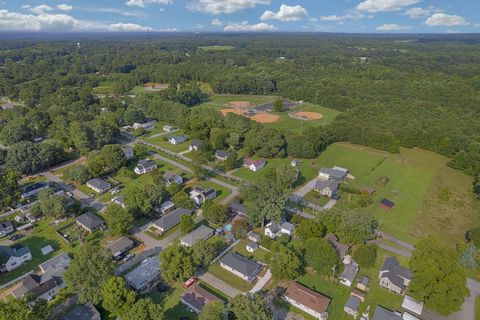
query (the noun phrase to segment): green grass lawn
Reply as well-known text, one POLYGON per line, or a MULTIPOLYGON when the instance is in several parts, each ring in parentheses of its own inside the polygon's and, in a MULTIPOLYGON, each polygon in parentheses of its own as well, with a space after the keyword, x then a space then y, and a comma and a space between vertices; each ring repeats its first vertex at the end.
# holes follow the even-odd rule
POLYGON ((334 121, 336 117, 341 113, 336 110, 312 104, 308 103, 305 103, 296 107, 295 107, 294 111, 307 111, 321 113, 324 117, 318 120, 314 120, 304 121, 292 118, 287 114, 290 112, 274 112, 272 113, 280 116, 281 118, 278 122, 269 123, 263 124, 267 127, 271 127, 277 129, 291 130, 297 133, 301 133, 305 129, 311 127, 325 126, 334 121))
POLYGON ((114 92, 112 83, 105 82, 98 86, 93 88, 93 92, 97 94, 113 94, 114 92))
MULTIPOLYGON (((166 125, 169 125, 174 126, 172 125, 162 121, 157 121, 157 122, 154 129, 149 131, 146 131, 146 137, 149 137, 156 134, 163 133, 164 133, 163 127, 166 125)), ((167 134, 166 134, 167 136, 169 135, 167 134)))
POLYGON ((185 317, 191 320, 196 320, 197 318, 196 314, 188 311, 186 307, 182 304, 181 300, 181 296, 184 292, 183 283, 180 282, 176 283, 169 283, 168 285, 170 286, 168 290, 164 292, 159 292, 155 289, 147 295, 151 297, 154 303, 162 305, 162 307, 165 313, 165 319, 179 319, 185 317))
POLYGON ((199 286, 213 294, 224 301, 225 302, 226 302, 231 298, 221 291, 211 286, 208 283, 201 281, 198 284, 199 286))
POLYGON ((480 320, 480 297, 477 297, 475 301, 475 320, 480 320))
POLYGON ((260 262, 267 263, 269 252, 261 248, 258 248, 255 252, 251 253, 246 250, 246 245, 251 242, 246 240, 241 240, 233 249, 233 250, 241 255, 246 257, 260 262))
MULTIPOLYGON (((349 320, 353 318, 344 312, 343 308, 348 299, 353 286, 349 288, 337 282, 333 284, 331 279, 324 278, 313 273, 307 273, 299 278, 298 282, 306 286, 331 298, 332 300, 327 310, 330 318, 338 320, 349 320)), ((385 257, 391 254, 379 248, 376 264, 374 268, 366 269, 361 269, 358 276, 365 275, 370 278, 369 289, 366 302, 362 303, 359 309, 359 313, 364 313, 368 305, 370 305, 370 316, 372 316, 377 305, 383 306, 392 310, 395 309, 399 310, 404 296, 393 294, 377 285, 378 272, 382 265, 385 257)), ((407 262, 404 258, 397 257, 402 265, 408 267, 407 262)))
POLYGON ((210 46, 199 46, 198 48, 205 51, 220 51, 231 50, 235 48, 235 47, 227 45, 212 45, 210 46))
POLYGON ((226 270, 221 267, 219 263, 217 263, 209 267, 208 272, 220 279, 231 286, 237 289, 245 292, 250 290, 253 286, 249 283, 241 278, 226 270))
MULTIPOLYGON (((161 136, 150 138, 146 138, 145 140, 150 143, 157 145, 171 151, 179 153, 188 150, 191 140, 192 139, 189 139, 183 143, 175 145, 171 144, 170 142, 166 140, 170 135, 163 135, 165 136, 161 136)), ((184 131, 182 129, 171 134, 172 135, 184 135, 184 131)))
POLYGON ((60 227, 70 223, 74 220, 72 218, 58 226, 50 226, 50 223, 52 223, 53 219, 44 219, 34 223, 34 228, 29 235, 21 239, 17 243, 26 246, 30 249, 32 255, 32 259, 20 267, 10 272, 0 274, 0 285, 8 282, 30 271, 36 271, 38 265, 59 254, 66 251, 74 252, 74 247, 70 246, 56 235, 55 230, 60 227), (54 250, 51 254, 43 256, 40 249, 50 244, 54 250))
POLYGON ((315 204, 319 207, 321 207, 328 203, 328 202, 330 199, 326 196, 324 196, 319 193, 314 191, 309 191, 304 197, 304 199, 310 202, 315 204))
POLYGON ((261 104, 270 102, 275 101, 278 97, 274 96, 270 96, 248 95, 213 95, 209 97, 208 101, 195 107, 214 107, 218 109, 224 109, 226 103, 234 101, 246 101, 251 102, 255 104, 261 104))

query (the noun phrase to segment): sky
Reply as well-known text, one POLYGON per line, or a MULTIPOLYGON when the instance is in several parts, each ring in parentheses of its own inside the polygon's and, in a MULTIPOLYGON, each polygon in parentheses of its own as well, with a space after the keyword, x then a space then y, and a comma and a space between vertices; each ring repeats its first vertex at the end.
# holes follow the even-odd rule
POLYGON ((0 0, 0 31, 94 32, 92 31, 124 32, 221 32, 330 32, 353 33, 480 33, 480 0, 0 0))

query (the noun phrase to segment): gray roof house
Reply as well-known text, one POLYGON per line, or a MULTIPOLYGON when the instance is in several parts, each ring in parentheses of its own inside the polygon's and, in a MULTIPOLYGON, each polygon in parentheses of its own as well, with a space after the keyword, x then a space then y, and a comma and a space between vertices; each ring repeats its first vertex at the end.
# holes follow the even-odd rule
POLYGON ((9 234, 14 232, 14 227, 11 221, 1 221, 0 224, 0 238, 8 235, 9 234))
POLYGON ((219 160, 224 161, 228 159, 232 154, 231 152, 222 150, 216 150, 215 155, 215 157, 219 160))
POLYGON ((317 180, 314 185, 313 190, 323 195, 330 197, 334 196, 338 192, 339 188, 339 185, 337 181, 333 180, 317 180))
POLYGON ((2 263, 0 267, 0 271, 10 271, 15 269, 19 267, 27 261, 32 260, 32 255, 30 250, 27 246, 23 246, 19 244, 15 244, 11 246, 0 246, 0 255, 2 263))
POLYGON ((200 225, 200 226, 191 232, 180 239, 180 242, 182 245, 191 247, 196 243, 199 241, 203 241, 209 239, 214 233, 214 229, 211 228, 205 225, 200 225))
POLYGON ((404 294, 407 286, 409 285, 412 277, 411 271, 406 268, 400 266, 399 261, 394 257, 387 257, 384 262, 380 270, 379 275, 379 285, 396 293, 400 294, 404 294))
POLYGON ((381 306, 377 306, 377 307, 374 313, 372 320, 402 320, 402 316, 399 313, 391 311, 381 306))
POLYGON ((89 302, 87 304, 83 305, 78 305, 73 309, 65 314, 62 318, 59 319, 64 320, 101 320, 101 316, 97 309, 89 302))
POLYGON ((270 222, 266 227, 264 233, 265 231, 265 235, 272 239, 275 239, 277 235, 277 234, 280 230, 280 226, 275 222, 270 222))
POLYGON ((326 235, 326 238, 334 248, 336 250, 337 254, 341 260, 343 260, 347 254, 350 247, 346 244, 339 242, 338 239, 335 234, 331 233, 330 233, 326 235))
POLYGON ((352 262, 353 263, 344 265, 344 269, 342 273, 339 276, 340 282, 344 285, 348 287, 350 287, 353 283, 359 271, 358 263, 352 262))
POLYGON ((170 143, 175 145, 183 143, 188 139, 185 136, 181 135, 173 135, 169 137, 168 140, 170 143))
POLYGON ((198 139, 193 139, 189 147, 190 152, 191 151, 195 150, 193 151, 198 151, 200 149, 202 142, 202 141, 198 139))
POLYGON ((364 292, 368 291, 368 287, 369 281, 370 280, 367 276, 363 275, 364 276, 359 277, 356 287, 361 290, 366 291, 364 292))
POLYGON ((349 298, 347 301, 347 302, 344 307, 344 312, 345 312, 351 315, 355 318, 357 317, 358 313, 358 307, 360 306, 361 300, 357 297, 353 296, 349 296, 349 298))
POLYGON ((40 270, 44 273, 48 272, 50 270, 62 269, 66 269, 69 265, 71 261, 71 260, 70 256, 66 253, 61 253, 63 254, 58 255, 51 259, 39 265, 40 270))
POLYGON ((259 242, 261 239, 261 235, 253 231, 249 231, 251 232, 248 232, 247 236, 249 240, 255 242, 259 242))
POLYGON ((80 226, 86 230, 91 233, 104 228, 105 224, 103 220, 94 214, 90 212, 88 212, 76 218, 76 224, 80 226))
POLYGON ((230 252, 223 256, 220 260, 220 265, 225 269, 240 277, 249 282, 253 282, 257 277, 259 273, 262 269, 263 265, 249 259, 237 253, 230 252))
POLYGON ((157 255, 144 260, 133 270, 128 273, 125 277, 127 284, 140 293, 148 291, 151 288, 159 281, 160 269, 160 261, 157 255))
POLYGON ((239 201, 235 200, 228 206, 229 211, 232 213, 233 213, 245 216, 246 214, 246 207, 242 204, 239 201))
POLYGON ((137 165, 134 169, 134 172, 138 175, 140 175, 148 173, 153 171, 157 169, 158 165, 155 161, 147 159, 143 159, 139 161, 137 165))
POLYGON ((183 177, 181 175, 175 174, 171 172, 167 171, 168 172, 165 172, 163 177, 164 179, 165 184, 167 187, 171 185, 173 183, 175 183, 179 185, 182 185, 184 181, 183 177))
POLYGON ((110 244, 109 243, 108 248, 111 252, 114 258, 119 258, 124 254, 134 247, 135 243, 129 238, 125 236, 122 236, 110 244))
POLYGON ((292 236, 295 229, 295 225, 289 222, 283 222, 280 226, 280 232, 287 235, 292 236))
POLYGON ((192 211, 188 209, 182 208, 177 208, 172 212, 156 220, 156 221, 152 222, 152 226, 157 229, 161 232, 164 233, 166 232, 175 226, 180 223, 181 217, 181 216, 186 215, 190 216, 192 215, 192 211))
POLYGON ((98 193, 103 193, 110 189, 113 186, 108 182, 107 182, 102 179, 98 178, 94 178, 86 182, 86 185, 98 193))
POLYGON ((348 174, 348 171, 336 169, 334 168, 327 168, 323 167, 320 169, 319 176, 320 178, 335 180, 339 182, 345 180, 348 174))
POLYGON ((208 189, 201 186, 195 186, 191 192, 190 190, 190 198, 197 206, 201 206, 206 200, 213 200, 217 195, 216 190, 212 188, 208 188, 208 189))
POLYGON ((27 186, 27 187, 22 188, 21 193, 22 191, 21 197, 23 198, 27 198, 32 196, 38 194, 41 190, 49 188, 49 186, 47 183, 43 182, 39 182, 27 186))

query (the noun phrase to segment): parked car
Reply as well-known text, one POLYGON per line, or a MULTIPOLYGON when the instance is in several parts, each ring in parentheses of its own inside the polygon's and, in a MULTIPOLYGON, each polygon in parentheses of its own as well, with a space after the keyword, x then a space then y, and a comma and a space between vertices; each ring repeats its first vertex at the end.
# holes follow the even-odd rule
POLYGON ((120 190, 116 188, 117 189, 113 189, 110 193, 111 195, 115 195, 120 192, 120 190))
POLYGON ((135 255, 131 253, 129 254, 127 254, 123 259, 124 262, 126 262, 133 258, 135 255))
POLYGON ((71 197, 74 195, 69 191, 67 191, 66 194, 67 197, 71 197))
POLYGON ((24 237, 24 235, 22 234, 15 234, 11 236, 8 239, 12 241, 15 241, 20 239, 24 237))

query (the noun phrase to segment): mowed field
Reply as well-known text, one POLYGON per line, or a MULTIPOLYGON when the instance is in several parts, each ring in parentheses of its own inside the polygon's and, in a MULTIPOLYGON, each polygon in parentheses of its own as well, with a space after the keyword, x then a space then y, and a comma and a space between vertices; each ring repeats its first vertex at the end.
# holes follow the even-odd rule
MULTIPOLYGON (((316 159, 312 160, 307 160, 311 166, 332 166, 336 165, 348 168, 356 179, 348 183, 358 187, 370 186, 376 189, 372 204, 368 208, 378 221, 382 230, 405 240, 413 242, 432 234, 448 240, 453 246, 456 242, 463 240, 465 232, 472 227, 472 221, 478 221, 478 203, 471 190, 472 178, 459 171, 454 170, 446 166, 448 159, 435 153, 419 149, 401 149, 401 154, 392 154, 362 146, 340 143, 331 146, 316 159), (379 207, 379 201, 383 198, 388 198, 396 204, 392 210, 385 210, 379 207), (389 177, 389 182, 382 186, 378 181, 382 177, 389 177)), ((337 205, 341 205, 348 201, 348 194, 344 196, 337 205)))

